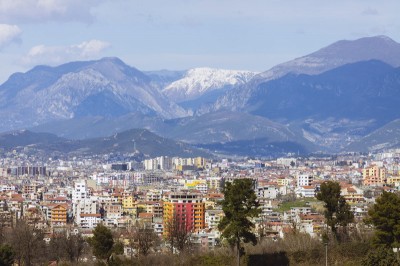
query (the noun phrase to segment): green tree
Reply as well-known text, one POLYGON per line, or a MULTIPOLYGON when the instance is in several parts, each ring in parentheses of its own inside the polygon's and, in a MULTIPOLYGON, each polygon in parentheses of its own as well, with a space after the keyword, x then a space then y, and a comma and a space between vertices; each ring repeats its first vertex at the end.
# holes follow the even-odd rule
POLYGON ((93 231, 93 236, 94 237, 90 238, 89 243, 93 250, 93 254, 98 258, 100 259, 107 260, 108 261, 112 253, 114 244, 114 241, 111 230, 102 224, 98 224, 93 231))
POLYGON ((13 250, 11 246, 6 244, 2 245, 0 245, 0 266, 9 266, 13 265, 15 255, 13 250))
POLYGON ((362 261, 362 265, 367 266, 399 266, 400 264, 396 257, 396 256, 392 250, 392 249, 382 246, 378 247, 378 248, 370 250, 367 255, 362 261))
POLYGON ((251 219, 257 217, 261 212, 257 198, 253 188, 253 183, 251 179, 237 179, 232 182, 227 182, 223 188, 224 198, 222 202, 222 208, 225 214, 218 227, 222 232, 222 237, 228 240, 231 246, 236 246, 237 252, 237 263, 240 264, 241 246, 242 241, 246 243, 251 242, 254 246, 257 242, 257 239, 252 230, 255 226, 251 219))
POLYGON ((396 194, 387 192, 384 191, 382 195, 377 199, 375 204, 369 209, 368 214, 369 215, 365 222, 370 223, 375 226, 375 231, 373 241, 374 245, 384 245, 388 247, 395 245, 399 245, 400 241, 400 196, 396 194))
POLYGON ((337 229, 338 225, 345 229, 349 223, 353 222, 354 216, 350 209, 350 205, 346 201, 343 196, 340 195, 340 186, 338 182, 328 181, 321 184, 320 191, 316 196, 317 199, 323 201, 325 204, 325 210, 324 214, 328 225, 336 238, 338 237, 337 229))

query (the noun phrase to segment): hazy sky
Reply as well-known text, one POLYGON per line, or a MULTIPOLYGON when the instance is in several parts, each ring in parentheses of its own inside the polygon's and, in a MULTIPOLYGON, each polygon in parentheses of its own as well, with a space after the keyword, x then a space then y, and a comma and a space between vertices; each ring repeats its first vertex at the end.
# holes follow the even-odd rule
POLYGON ((25 72, 37 64, 57 65, 74 60, 96 59, 107 56, 117 56, 130 65, 142 70, 154 70, 165 69, 178 70, 205 66, 221 68, 263 71, 277 64, 312 52, 341 39, 356 39, 362 37, 378 35, 387 35, 399 43, 400 35, 399 0, 219 0, 11 0, 0 0, 0 82, 5 81, 10 74, 19 71, 25 72))

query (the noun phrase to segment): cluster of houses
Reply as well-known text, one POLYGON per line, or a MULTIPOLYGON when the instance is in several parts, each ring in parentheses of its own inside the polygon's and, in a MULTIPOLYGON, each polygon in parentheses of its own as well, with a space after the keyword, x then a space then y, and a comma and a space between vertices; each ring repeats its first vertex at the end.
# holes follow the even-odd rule
POLYGON ((224 183, 240 178, 251 178, 254 182, 254 190, 260 203, 261 214, 255 221, 255 232, 260 237, 279 238, 294 230, 306 233, 318 238, 326 227, 323 212, 323 204, 315 199, 321 184, 328 180, 338 181, 341 187, 341 193, 350 205, 357 222, 362 222, 370 206, 383 191, 397 191, 400 186, 400 151, 396 150, 390 152, 366 156, 356 155, 344 155, 340 157, 302 158, 280 158, 272 160, 246 160, 238 161, 226 160, 212 161, 204 158, 182 159, 161 157, 145 161, 141 169, 133 169, 123 163, 112 165, 92 162, 78 165, 64 161, 58 164, 54 161, 49 165, 32 168, 19 166, 10 166, 10 160, 4 160, 0 166, 0 227, 13 227, 19 219, 24 219, 33 226, 45 230, 48 236, 60 230, 69 230, 89 237, 94 227, 100 223, 123 232, 139 226, 150 228, 162 239, 168 234, 168 224, 173 219, 178 219, 191 234, 193 243, 203 250, 213 249, 219 242, 221 233, 218 229, 218 225, 224 214, 219 203, 224 197, 221 191, 224 183))

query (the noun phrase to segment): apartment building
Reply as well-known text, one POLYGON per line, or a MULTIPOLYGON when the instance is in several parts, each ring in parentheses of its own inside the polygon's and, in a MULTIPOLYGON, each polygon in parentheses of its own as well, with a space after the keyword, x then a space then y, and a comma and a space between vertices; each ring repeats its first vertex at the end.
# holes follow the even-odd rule
POLYGON ((367 167, 362 170, 363 182, 364 185, 377 186, 378 186, 382 185, 386 183, 386 170, 384 167, 380 167, 377 165, 372 165, 368 167, 367 167))
POLYGON ((163 219, 164 225, 164 233, 168 235, 168 224, 177 222, 181 226, 185 227, 187 231, 197 231, 205 228, 205 204, 203 200, 202 194, 193 192, 186 191, 170 192, 167 198, 163 205, 164 209, 163 219))

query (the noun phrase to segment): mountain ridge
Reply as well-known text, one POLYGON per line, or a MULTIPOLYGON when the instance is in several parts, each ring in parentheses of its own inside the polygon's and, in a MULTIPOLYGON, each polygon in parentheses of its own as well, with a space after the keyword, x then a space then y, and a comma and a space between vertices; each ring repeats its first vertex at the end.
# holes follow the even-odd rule
POLYGON ((59 119, 68 119, 74 117, 76 109, 82 110, 86 107, 81 103, 86 99, 94 95, 99 96, 92 99, 92 103, 98 110, 107 109, 109 104, 121 107, 121 113, 138 111, 150 115, 157 115, 167 118, 179 117, 189 115, 185 110, 169 100, 156 88, 151 85, 151 79, 143 73, 136 69, 127 65, 117 58, 102 58, 104 59, 82 62, 74 62, 54 67, 38 66, 25 73, 19 73, 11 76, 5 83, 0 86, 0 117, 2 121, 0 125, 1 131, 14 129, 6 126, 10 124, 16 124, 16 128, 29 126, 59 119), (104 101, 108 97, 110 101, 104 101), (97 103, 93 103, 97 98, 97 103))
POLYGON ((159 156, 202 156, 211 157, 210 153, 194 148, 187 144, 181 142, 175 141, 158 136, 145 129, 132 129, 113 134, 106 137, 101 137, 83 140, 72 140, 59 137, 53 134, 40 132, 34 132, 27 130, 19 130, 0 134, 0 148, 9 151, 16 149, 28 148, 28 149, 41 151, 45 153, 75 154, 86 155, 94 155, 114 153, 125 153, 134 154, 139 158, 151 158, 159 156))
POLYGON ((249 98, 252 94, 252 89, 257 87, 261 83, 276 79, 290 73, 299 74, 306 74, 315 75, 335 68, 346 64, 375 59, 389 64, 395 67, 400 66, 400 44, 388 37, 380 35, 381 36, 366 37, 354 40, 341 40, 322 48, 315 52, 277 65, 266 71, 262 72, 255 76, 246 84, 237 87, 229 91, 224 95, 219 98, 213 106, 201 111, 206 112, 213 110, 225 109, 236 110, 243 108, 249 98))

